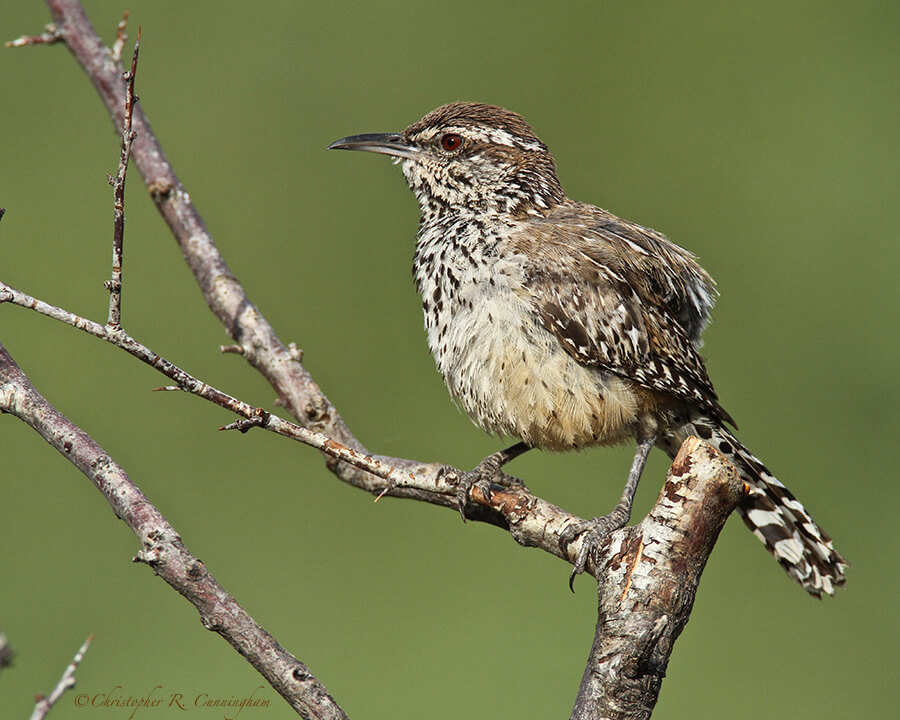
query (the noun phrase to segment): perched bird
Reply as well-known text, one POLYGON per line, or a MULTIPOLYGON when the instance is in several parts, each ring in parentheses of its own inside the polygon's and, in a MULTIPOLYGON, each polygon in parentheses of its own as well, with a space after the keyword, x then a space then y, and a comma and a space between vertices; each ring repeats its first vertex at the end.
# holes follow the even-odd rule
POLYGON ((816 597, 844 584, 846 562, 800 503, 726 427, 735 424, 719 402, 698 349, 716 294, 713 281, 692 255, 656 231, 622 219, 598 207, 568 199, 561 186, 551 154, 521 115, 493 105, 456 102, 435 109, 400 133, 362 134, 337 140, 328 149, 362 150, 396 157, 422 210, 412 271, 422 299, 429 346, 452 396, 485 431, 519 438, 518 444, 488 457, 464 478, 462 502, 474 483, 489 493, 489 483, 500 478, 502 465, 532 447, 558 451, 637 440, 637 449, 622 498, 613 512, 567 532, 564 543, 587 533, 573 574, 583 571, 589 549, 629 520, 634 494, 650 448, 656 445, 673 457, 688 435, 697 435, 723 452, 752 490, 738 508, 746 524, 792 577, 816 597))

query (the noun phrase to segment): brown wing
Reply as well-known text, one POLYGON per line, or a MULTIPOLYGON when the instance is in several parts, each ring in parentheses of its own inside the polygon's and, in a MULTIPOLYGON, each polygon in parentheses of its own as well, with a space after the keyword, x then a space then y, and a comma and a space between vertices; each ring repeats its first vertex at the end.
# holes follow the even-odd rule
POLYGON ((592 206, 583 206, 591 219, 582 238, 588 256, 605 248, 615 256, 612 265, 631 284, 642 298, 662 307, 669 314, 684 328, 695 343, 699 343, 701 334, 709 320, 709 314, 717 295, 713 280, 697 262, 694 256, 653 229, 631 223, 592 206))
MULTIPOLYGON (((658 278, 648 269, 640 271, 639 262, 646 259, 632 253, 635 262, 625 263, 620 257, 627 252, 607 237, 608 231, 596 225, 579 228, 579 234, 560 233, 560 223, 548 223, 549 232, 542 240, 540 257, 552 256, 552 262, 530 263, 526 266, 524 289, 541 324, 556 337, 569 354, 584 365, 597 367, 647 388, 672 394, 696 405, 714 417, 733 422, 720 405, 697 346, 708 308, 679 290, 688 286, 698 294, 705 293, 705 288, 696 289, 689 280, 658 278), (682 322, 688 307, 693 308, 694 325, 689 331, 682 322)), ((665 269, 658 263, 645 263, 665 274, 665 269)), ((650 258, 652 247, 644 253, 650 258)))

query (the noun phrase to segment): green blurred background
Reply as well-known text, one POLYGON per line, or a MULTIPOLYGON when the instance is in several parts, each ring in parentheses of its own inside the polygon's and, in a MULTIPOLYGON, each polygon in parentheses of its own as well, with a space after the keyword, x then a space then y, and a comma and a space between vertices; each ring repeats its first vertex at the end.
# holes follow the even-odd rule
MULTIPOLYGON (((743 438, 808 506, 853 564, 848 587, 835 599, 816 603, 790 581, 736 518, 729 522, 704 575, 693 617, 674 652, 655 718, 839 718, 891 716, 897 707, 897 434, 897 206, 900 110, 897 2, 499 3, 111 2, 85 2, 92 21, 109 43, 124 9, 144 29, 137 89, 153 127, 235 274, 281 336, 305 349, 306 364, 359 438, 374 452, 470 466, 499 446, 453 407, 427 351, 410 266, 418 210, 398 171, 385 158, 323 152, 328 142, 351 133, 401 129, 440 103, 460 99, 494 102, 522 112, 553 151, 568 193, 660 230, 699 255, 723 292, 705 347, 711 375, 743 438)), ((114 456, 237 600, 323 681, 352 718, 568 717, 596 622, 590 580, 566 589, 568 567, 543 553, 521 549, 505 534, 426 505, 372 498, 333 479, 315 451, 266 433, 217 433, 231 417, 194 397, 149 392, 165 380, 121 351, 21 308, 1 306, 0 338, 41 392, 114 456)), ((243 696, 259 684, 259 676, 216 635, 203 630, 193 609, 146 568, 129 562, 139 545, 88 481, 15 418, 0 417, 0 621, 18 656, 0 680, 4 717, 25 717, 37 691, 48 692, 86 635, 97 636, 78 674, 79 692, 172 693, 243 696)), ((29 293, 102 322, 106 313, 113 203, 104 175, 115 170, 119 143, 98 98, 63 46, 0 51, 0 207, 0 278, 29 293)), ((132 171, 127 197, 124 323, 130 333, 175 363, 240 398, 272 408, 273 392, 239 357, 218 354, 227 337, 206 307, 170 235, 132 171)), ((583 516, 606 512, 617 499, 633 450, 621 448, 562 455, 530 454, 511 466, 537 493, 583 516)), ((50 16, 39 0, 19 0, 0 7, 1 39, 38 32, 50 16)), ((667 463, 655 452, 636 502, 642 516, 657 494, 667 463)), ((242 719, 294 716, 267 686, 268 709, 242 711, 242 719)), ((86 718, 71 693, 50 717, 86 718)), ((155 709, 137 717, 172 717, 177 711, 155 709)))

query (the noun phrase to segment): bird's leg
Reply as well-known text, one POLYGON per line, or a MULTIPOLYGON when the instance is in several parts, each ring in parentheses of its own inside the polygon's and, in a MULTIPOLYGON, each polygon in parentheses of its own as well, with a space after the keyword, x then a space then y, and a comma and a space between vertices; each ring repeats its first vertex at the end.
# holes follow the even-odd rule
POLYGON ((506 487, 513 485, 524 485, 521 481, 503 473, 501 469, 504 465, 529 450, 530 446, 522 441, 512 446, 487 456, 472 470, 459 477, 457 493, 457 505, 464 522, 465 518, 465 507, 473 487, 478 487, 489 502, 491 498, 490 486, 492 483, 506 487))
POLYGON ((650 451, 657 439, 657 434, 638 440, 636 451, 624 490, 620 500, 611 513, 602 517, 596 517, 589 521, 570 525, 561 534, 559 544, 564 553, 567 547, 577 536, 584 535, 583 541, 570 576, 569 584, 572 589, 574 578, 585 571, 588 557, 598 546, 603 538, 626 525, 631 517, 634 496, 650 451))

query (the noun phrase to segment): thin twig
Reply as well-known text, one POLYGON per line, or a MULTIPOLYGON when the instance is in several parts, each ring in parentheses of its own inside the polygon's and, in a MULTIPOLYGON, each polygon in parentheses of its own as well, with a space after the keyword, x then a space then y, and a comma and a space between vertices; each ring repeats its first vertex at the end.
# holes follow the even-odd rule
POLYGON ((268 413, 264 409, 252 406, 196 378, 132 338, 120 326, 110 325, 105 326, 30 296, 0 281, 0 301, 27 308, 76 328, 118 347, 152 367, 176 382, 182 390, 205 399, 242 417, 258 426, 318 449, 338 459, 349 462, 388 481, 401 472, 370 456, 359 453, 335 441, 323 434, 312 431, 268 413))
POLYGON ((119 63, 121 59, 121 55, 127 38, 126 30, 129 16, 129 12, 125 11, 122 19, 117 26, 116 40, 115 40, 111 49, 111 56, 114 63, 119 63))
POLYGON ((67 689, 73 688, 76 683, 75 676, 75 672, 87 651, 92 641, 94 636, 90 635, 75 655, 72 661, 65 670, 61 678, 49 696, 45 697, 39 697, 31 716, 29 720, 42 720, 67 689))
POLYGON ((56 25, 51 23, 45 26, 45 32, 40 35, 24 35, 14 40, 5 42, 5 46, 10 48, 37 45, 49 45, 54 44, 63 40, 62 34, 57 29, 56 25))
POLYGON ((111 279, 105 285, 110 294, 108 319, 107 325, 114 328, 119 326, 121 321, 122 275, 125 215, 124 210, 125 186, 126 174, 132 147, 136 134, 132 129, 135 98, 134 89, 141 35, 141 30, 139 26, 133 53, 130 71, 124 73, 126 84, 126 90, 121 152, 119 166, 115 177, 108 177, 114 191, 114 219, 113 252, 111 279))

